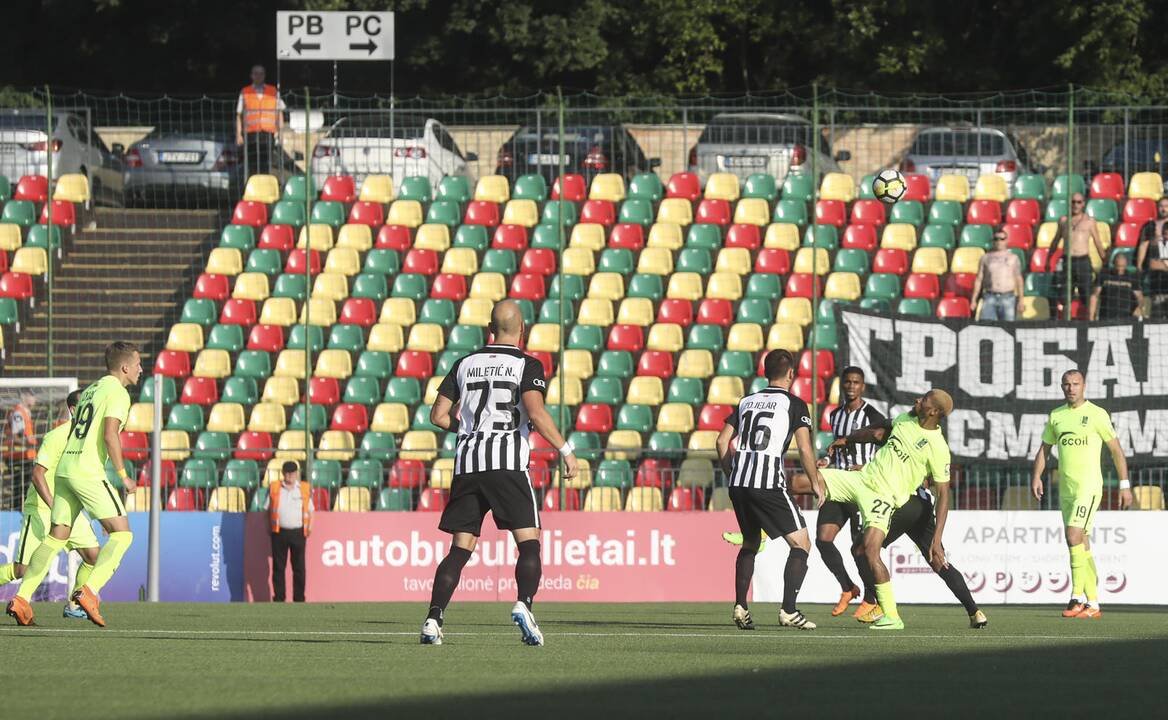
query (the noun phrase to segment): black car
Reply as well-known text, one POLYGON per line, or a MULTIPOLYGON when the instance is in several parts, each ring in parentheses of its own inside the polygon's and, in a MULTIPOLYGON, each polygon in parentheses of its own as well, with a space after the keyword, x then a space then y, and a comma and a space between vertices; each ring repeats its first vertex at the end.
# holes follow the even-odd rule
POLYGON ((1168 140, 1160 139, 1137 139, 1126 143, 1122 142, 1114 146, 1103 155, 1101 161, 1091 169, 1093 173, 1102 172, 1127 173, 1127 177, 1138 172, 1156 172, 1164 176, 1168 170, 1168 140))
MULTIPOLYGON (((648 158, 637 142, 623 125, 573 126, 564 128, 563 149, 563 171, 568 174, 581 174, 589 181, 596 175, 604 173, 618 173, 629 179, 638 174, 650 171, 661 164, 660 158, 648 158)), ((527 174, 540 174, 551 184, 560 172, 561 138, 557 127, 543 128, 538 132, 534 127, 522 127, 499 149, 495 173, 514 179, 527 174)))

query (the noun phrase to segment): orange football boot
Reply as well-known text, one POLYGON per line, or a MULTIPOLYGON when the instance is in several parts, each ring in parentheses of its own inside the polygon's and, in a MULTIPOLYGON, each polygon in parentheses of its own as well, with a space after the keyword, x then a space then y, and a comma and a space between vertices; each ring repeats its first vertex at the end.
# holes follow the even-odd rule
POLYGON ((859 587, 853 586, 850 590, 842 592, 839 600, 831 612, 831 617, 836 617, 844 613, 852 600, 858 598, 860 595, 859 587))
POLYGON ((100 612, 100 600, 96 594, 86 585, 73 593, 72 600, 86 612, 91 622, 100 627, 105 627, 106 624, 100 612))

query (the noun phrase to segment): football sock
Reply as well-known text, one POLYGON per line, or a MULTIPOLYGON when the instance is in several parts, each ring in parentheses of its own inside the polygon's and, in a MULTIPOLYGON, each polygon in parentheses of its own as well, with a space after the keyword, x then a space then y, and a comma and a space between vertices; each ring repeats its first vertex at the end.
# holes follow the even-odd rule
POLYGON ((31 600, 33 594, 44 579, 57 555, 65 546, 67 541, 48 535, 33 554, 23 576, 17 595, 27 601, 31 600))
POLYGON ((455 546, 438 566, 435 575, 428 619, 438 620, 441 625, 443 617, 443 612, 447 606, 459 581, 462 570, 472 555, 471 551, 455 546))
POLYGON ((865 555, 853 555, 854 560, 864 588, 863 601, 870 604, 875 604, 877 600, 875 589, 875 579, 867 559, 865 555))
POLYGON ((978 611, 978 605, 974 600, 966 582, 960 571, 951 564, 936 574, 938 574, 953 594, 965 608, 967 614, 972 615, 978 611))
POLYGON ((784 578, 783 611, 789 614, 796 612, 796 604, 797 596, 806 575, 808 567, 808 552, 800 548, 792 548, 789 553, 784 572, 784 578))
POLYGON ((518 592, 518 600, 524 603, 530 611, 533 599, 537 591, 542 572, 539 540, 529 540, 518 543, 518 557, 515 569, 515 575, 518 592))
POLYGON ((133 533, 129 531, 118 531, 110 533, 108 540, 99 552, 94 568, 85 584, 95 593, 99 593, 106 583, 110 580, 120 564, 123 557, 132 543, 133 533))
POLYGON ((1069 547, 1072 582, 1072 595, 1077 598, 1083 596, 1088 572, 1087 552, 1082 543, 1069 547))
POLYGON ((840 585, 842 593, 849 591, 854 585, 843 563, 842 557, 838 549, 833 542, 828 541, 816 540, 816 547, 824 563, 840 585))
POLYGON ((899 617, 897 607, 892 588, 891 581, 875 585, 875 592, 880 606, 885 616, 894 619, 899 617))
POLYGON ((747 598, 754 570, 756 551, 742 547, 738 553, 735 568, 735 588, 736 604, 748 609, 747 598))
POLYGON ((1086 574, 1084 587, 1087 603, 1098 608, 1098 574, 1093 554, 1090 550, 1086 550, 1086 574))
POLYGON ((3 585, 13 581, 15 578, 15 571, 13 563, 8 563, 0 566, 0 585, 3 585))
POLYGON ((70 598, 73 592, 80 590, 83 586, 87 584, 94 570, 95 566, 82 561, 76 572, 75 583, 70 594, 70 598))

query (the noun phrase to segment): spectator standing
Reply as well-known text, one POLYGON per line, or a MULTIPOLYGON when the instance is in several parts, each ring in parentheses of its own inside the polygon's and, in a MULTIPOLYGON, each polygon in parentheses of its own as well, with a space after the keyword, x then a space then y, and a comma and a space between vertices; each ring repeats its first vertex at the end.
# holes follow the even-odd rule
POLYGON ((1157 217, 1154 221, 1155 236, 1159 237, 1162 234, 1165 224, 1168 224, 1168 197, 1162 197, 1157 204, 1157 217))
POLYGON ((249 174, 272 173, 273 159, 284 124, 285 104, 279 96, 276 87, 265 83, 266 73, 263 66, 255 65, 251 70, 251 83, 242 89, 236 107, 236 144, 243 145, 249 174))
POLYGON ((1138 269, 1142 270, 1147 280, 1149 294, 1151 298, 1151 319, 1161 319, 1168 318, 1168 223, 1165 223, 1159 233, 1153 233, 1150 226, 1145 226, 1145 234, 1139 246, 1136 265, 1138 269))
POLYGON ((983 321, 996 321, 1013 322, 1022 309, 1024 284, 1021 265, 1016 255, 1007 248, 1008 238, 1003 229, 999 228, 994 231, 992 250, 982 257, 975 280, 971 301, 975 306, 979 298, 983 301, 979 319, 983 321))
POLYGON ((1104 320, 1140 317, 1140 306, 1143 298, 1138 274, 1128 272, 1130 263, 1127 254, 1119 253, 1113 258, 1112 269, 1104 269, 1098 276, 1090 307, 1090 320, 1104 320))
POLYGON ((296 462, 288 461, 282 465, 282 479, 270 481, 267 504, 270 521, 272 556, 272 585, 274 602, 285 602, 286 565, 290 554, 293 576, 293 602, 305 602, 305 555, 306 541, 309 536, 314 509, 309 482, 301 480, 299 468, 296 462))
MULTIPOLYGON (((1050 271, 1049 258, 1054 256, 1061 242, 1065 240, 1068 247, 1071 265, 1071 281, 1084 308, 1088 307, 1092 291, 1092 270, 1090 250, 1093 243, 1101 258, 1106 258, 1106 252, 1101 240, 1095 220, 1085 213, 1085 199, 1082 193, 1075 193, 1071 200, 1071 215, 1060 217, 1057 231, 1049 250, 1046 270, 1050 271), (1069 241, 1065 237, 1069 232, 1069 241)), ((1065 257, 1057 269, 1061 279, 1065 274, 1065 257)))

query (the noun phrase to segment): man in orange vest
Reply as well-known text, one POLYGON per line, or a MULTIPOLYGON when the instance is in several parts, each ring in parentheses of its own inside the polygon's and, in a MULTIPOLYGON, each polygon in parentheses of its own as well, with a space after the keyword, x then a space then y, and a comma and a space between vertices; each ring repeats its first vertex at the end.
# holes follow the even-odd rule
POLYGON ((272 553, 272 582, 274 602, 284 602, 286 567, 290 553, 293 575, 293 602, 305 602, 305 556, 306 540, 310 532, 314 508, 309 483, 300 479, 299 467, 296 462, 288 461, 282 465, 282 480, 273 479, 269 483, 267 505, 270 521, 272 553))
POLYGON ((30 391, 25 390, 20 393, 21 400, 10 410, 3 440, 3 457, 10 471, 12 479, 11 487, 7 489, 17 501, 25 496, 27 488, 31 482, 32 469, 37 453, 38 440, 35 434, 32 412, 37 403, 36 395, 30 391))
POLYGON ((286 108, 275 86, 265 83, 266 72, 263 66, 255 65, 251 70, 251 83, 242 89, 236 107, 236 143, 244 146, 249 174, 270 173, 272 169, 272 157, 284 124, 283 114, 286 108))

